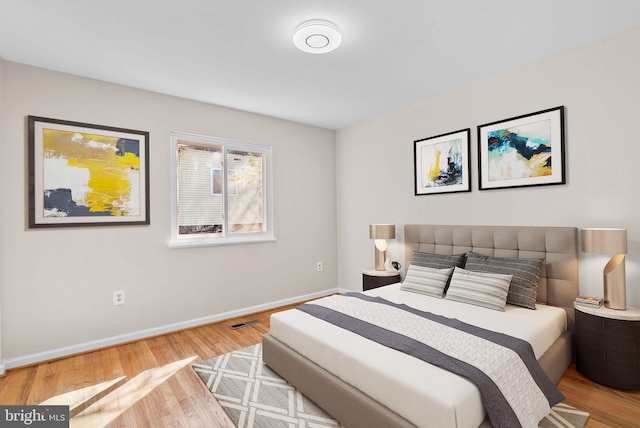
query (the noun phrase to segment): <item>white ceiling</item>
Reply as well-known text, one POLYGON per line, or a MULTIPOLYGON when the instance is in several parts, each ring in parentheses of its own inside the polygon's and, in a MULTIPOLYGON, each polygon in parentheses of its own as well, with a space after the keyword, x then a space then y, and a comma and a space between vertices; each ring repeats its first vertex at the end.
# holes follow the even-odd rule
MULTIPOLYGON (((331 0, 0 0, 0 58, 17 62, 333 129, 340 129, 362 119, 411 104, 459 86, 598 39, 640 25, 640 0, 331 0), (307 19, 329 19, 341 29, 343 40, 338 50, 322 55, 303 53, 295 48, 291 39, 296 26, 307 19)), ((639 55, 640 50, 628 54, 639 55)))

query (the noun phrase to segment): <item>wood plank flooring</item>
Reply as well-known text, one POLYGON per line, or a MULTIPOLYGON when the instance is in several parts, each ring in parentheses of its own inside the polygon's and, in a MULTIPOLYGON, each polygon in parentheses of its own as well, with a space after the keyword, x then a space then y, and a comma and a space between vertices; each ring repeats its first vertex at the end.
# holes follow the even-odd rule
MULTIPOLYGON (((213 427, 233 428, 233 424, 190 367, 193 363, 259 342, 262 335, 269 331, 269 316, 285 307, 138 341, 23 368, 9 370, 5 376, 0 378, 0 404, 69 404, 71 409, 72 427, 127 427, 186 427, 190 428, 213 427), (229 326, 254 319, 261 322, 232 331, 229 326)), ((591 413, 587 428, 623 428, 640 427, 640 391, 632 392, 619 391, 596 384, 583 377, 571 366, 557 385, 569 404, 591 413)))

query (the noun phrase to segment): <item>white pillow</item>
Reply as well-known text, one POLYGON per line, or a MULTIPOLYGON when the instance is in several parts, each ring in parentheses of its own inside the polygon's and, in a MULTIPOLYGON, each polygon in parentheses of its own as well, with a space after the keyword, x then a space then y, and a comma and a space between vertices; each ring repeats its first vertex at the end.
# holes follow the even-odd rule
POLYGON ((402 290, 410 291, 424 294, 439 298, 443 297, 445 288, 448 282, 454 268, 437 269, 410 264, 404 280, 401 286, 402 290))
POLYGON ((487 273, 470 271, 456 267, 452 275, 450 283, 445 298, 451 300, 467 303, 496 310, 503 311, 505 306, 511 280, 513 275, 487 273))

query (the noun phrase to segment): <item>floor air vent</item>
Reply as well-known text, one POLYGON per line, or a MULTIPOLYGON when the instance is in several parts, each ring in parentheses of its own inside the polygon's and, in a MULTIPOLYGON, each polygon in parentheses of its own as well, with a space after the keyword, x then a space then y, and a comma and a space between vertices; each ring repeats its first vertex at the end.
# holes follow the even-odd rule
POLYGON ((230 326, 230 328, 235 330, 236 329, 244 327, 255 324, 261 322, 257 320, 251 320, 249 321, 236 324, 230 326))

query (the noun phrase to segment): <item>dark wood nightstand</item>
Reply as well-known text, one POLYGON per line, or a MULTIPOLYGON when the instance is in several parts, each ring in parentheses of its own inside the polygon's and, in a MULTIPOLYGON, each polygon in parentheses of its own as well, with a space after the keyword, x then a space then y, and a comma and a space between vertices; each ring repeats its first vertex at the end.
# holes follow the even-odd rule
POLYGON ((400 272, 392 272, 380 271, 373 269, 363 269, 363 291, 365 291, 387 285, 399 282, 401 281, 400 272))
POLYGON ((594 381, 614 388, 626 390, 640 390, 640 309, 629 307, 624 311, 609 309, 604 307, 598 308, 592 308, 581 305, 575 304, 576 364, 577 370, 590 379, 594 381))

